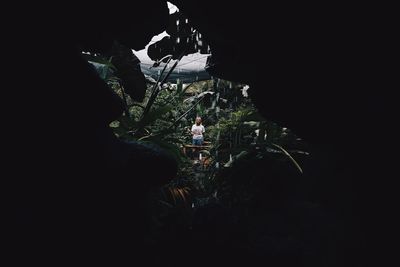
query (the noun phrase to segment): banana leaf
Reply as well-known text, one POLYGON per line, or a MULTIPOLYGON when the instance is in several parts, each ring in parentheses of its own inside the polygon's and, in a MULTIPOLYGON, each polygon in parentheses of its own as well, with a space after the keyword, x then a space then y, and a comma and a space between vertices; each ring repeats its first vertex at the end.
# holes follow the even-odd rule
POLYGON ((165 114, 171 111, 174 107, 173 105, 166 105, 164 106, 158 107, 153 109, 144 117, 140 123, 142 124, 140 125, 146 126, 154 122, 158 119, 159 119, 165 114))

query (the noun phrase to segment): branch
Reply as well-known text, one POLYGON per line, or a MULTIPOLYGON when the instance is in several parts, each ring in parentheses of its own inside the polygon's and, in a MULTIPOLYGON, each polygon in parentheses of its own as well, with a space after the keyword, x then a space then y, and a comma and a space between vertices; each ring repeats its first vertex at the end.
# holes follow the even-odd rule
POLYGON ((295 159, 282 147, 276 144, 272 143, 272 145, 276 147, 282 151, 285 155, 289 157, 289 158, 295 165, 300 172, 302 174, 303 174, 303 170, 302 169, 295 159))
POLYGON ((171 56, 167 63, 164 67, 162 72, 153 88, 153 91, 148 101, 145 109, 142 114, 141 120, 139 121, 139 125, 135 133, 135 138, 142 131, 144 127, 144 123, 145 119, 149 112, 151 107, 153 104, 157 96, 160 91, 160 89, 177 65, 183 56, 184 55, 184 51, 183 51, 173 65, 167 74, 162 80, 159 85, 158 83, 168 64, 172 58, 171 56))
POLYGON ((197 105, 200 101, 204 99, 204 96, 202 97, 191 107, 176 120, 169 128, 171 128, 184 117, 197 105))

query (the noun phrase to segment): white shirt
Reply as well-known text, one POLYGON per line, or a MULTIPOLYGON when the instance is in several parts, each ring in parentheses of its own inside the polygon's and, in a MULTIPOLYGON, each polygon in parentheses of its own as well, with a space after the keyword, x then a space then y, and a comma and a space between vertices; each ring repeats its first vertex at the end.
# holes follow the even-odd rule
POLYGON ((192 133, 194 133, 193 138, 194 139, 201 139, 203 138, 203 134, 205 131, 205 130, 204 126, 200 124, 198 127, 196 124, 194 124, 191 129, 192 133))

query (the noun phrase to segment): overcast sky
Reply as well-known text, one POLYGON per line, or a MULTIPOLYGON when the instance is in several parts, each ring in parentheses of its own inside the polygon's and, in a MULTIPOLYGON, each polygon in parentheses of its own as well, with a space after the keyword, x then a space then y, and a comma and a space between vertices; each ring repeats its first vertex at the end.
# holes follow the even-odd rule
MULTIPOLYGON (((205 54, 196 53, 192 54, 183 57, 177 66, 175 70, 179 72, 181 68, 182 69, 195 70, 199 71, 204 70, 208 54, 205 54)), ((139 58, 142 64, 151 65, 155 62, 148 57, 147 52, 148 46, 157 41, 161 40, 164 37, 169 35, 165 31, 158 35, 154 36, 148 45, 142 50, 138 51, 134 51, 135 55, 139 58)), ((167 1, 170 14, 171 14, 179 10, 177 7, 168 2, 167 1)), ((164 65, 162 65, 158 68, 162 68, 164 65)))

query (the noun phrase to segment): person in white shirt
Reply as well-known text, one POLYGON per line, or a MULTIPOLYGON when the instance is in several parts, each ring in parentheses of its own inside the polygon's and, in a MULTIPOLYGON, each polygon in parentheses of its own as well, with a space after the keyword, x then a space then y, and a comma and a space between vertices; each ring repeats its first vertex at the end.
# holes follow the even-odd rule
POLYGON ((191 131, 193 138, 193 145, 197 145, 200 146, 202 145, 204 140, 203 133, 205 132, 205 128, 202 124, 202 120, 200 116, 196 117, 195 124, 192 126, 191 131))

